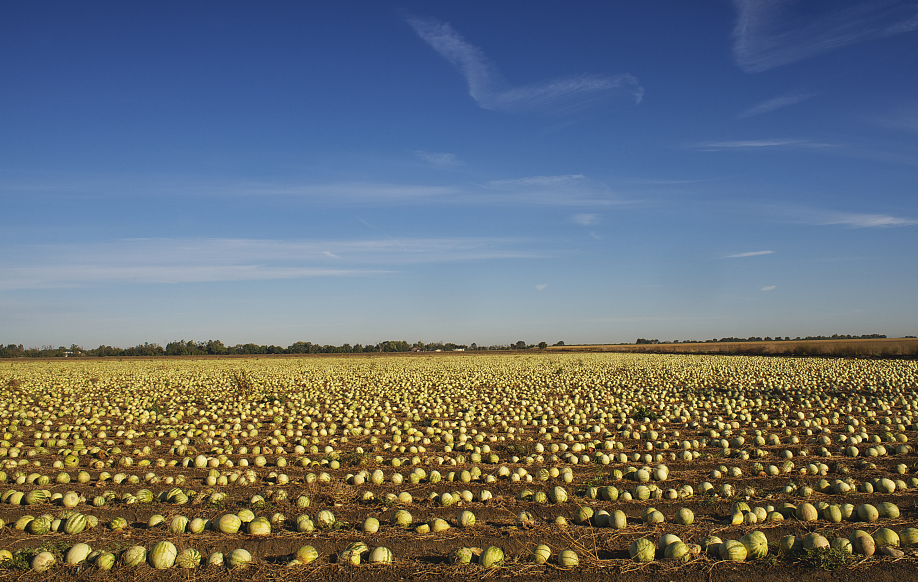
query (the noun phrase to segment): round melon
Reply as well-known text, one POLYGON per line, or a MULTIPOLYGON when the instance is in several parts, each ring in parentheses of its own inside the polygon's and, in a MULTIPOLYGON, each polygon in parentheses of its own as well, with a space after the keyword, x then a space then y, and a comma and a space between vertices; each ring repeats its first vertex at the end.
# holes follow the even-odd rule
POLYGON ((545 544, 538 544, 534 549, 532 555, 534 562, 538 564, 545 564, 549 559, 551 555, 551 550, 549 546, 545 544))
POLYGON ((650 540, 646 538, 640 538, 634 541, 633 541, 629 548, 629 554, 632 560, 639 562, 653 562, 655 555, 655 544, 650 540))
POLYGON ((571 568, 579 565, 579 558, 576 552, 570 549, 565 549, 559 553, 558 560, 558 565, 563 568, 571 568))
POLYGON ((741 562, 745 560, 747 556, 747 551, 745 546, 737 540, 728 540, 721 544, 719 550, 720 557, 724 560, 728 561, 741 562))
POLYGON ((839 523, 843 520, 841 509, 838 505, 829 505, 822 510, 822 515, 823 519, 832 523, 839 523))
MULTIPOLYGON (((296 531, 300 533, 312 533, 315 529, 315 525, 311 518, 306 515, 301 515, 296 518, 296 531)), ((375 533, 374 531, 369 533, 375 533)))
POLYGON ((225 514, 218 519, 217 524, 217 528, 219 532, 227 534, 234 534, 238 532, 242 524, 241 518, 234 514, 225 514))
POLYGON ((876 507, 870 504, 861 504, 857 509, 857 513, 859 518, 863 521, 867 522, 871 522, 876 521, 879 517, 879 513, 876 507))
POLYGON ((94 564, 98 569, 103 570, 111 570, 114 566, 116 560, 114 554, 107 552, 102 552, 96 559, 94 564))
POLYGON ((39 516, 28 523, 27 531, 31 534, 36 535, 44 535, 49 533, 52 520, 49 516, 39 516))
POLYGON ((658 540, 657 547, 658 550, 664 550, 668 545, 682 540, 674 534, 665 534, 658 540))
POLYGON ((174 535, 179 535, 185 533, 188 526, 189 521, 187 517, 181 515, 174 517, 170 524, 170 532, 174 535))
POLYGON ((855 552, 866 557, 872 556, 876 550, 876 546, 874 538, 868 534, 857 535, 852 538, 854 539, 849 538, 854 552, 855 552))
POLYGON ((826 548, 830 546, 828 539, 821 535, 815 532, 810 532, 802 538, 803 545, 803 549, 808 550, 812 550, 822 548, 826 548))
POLYGON ((794 535, 789 535, 782 538, 779 543, 779 549, 782 553, 787 554, 795 553, 803 549, 803 544, 802 539, 794 535))
POLYGON ((625 513, 621 510, 616 510, 611 513, 609 520, 609 526, 615 529, 625 529, 627 526, 627 517, 625 513))
POLYGON ((450 562, 456 564, 469 564, 473 561, 475 557, 481 554, 480 548, 461 547, 455 549, 450 553, 449 558, 450 562))
POLYGON ((471 511, 465 510, 459 514, 457 521, 461 527, 470 527, 474 526, 476 522, 476 517, 471 511))
POLYGON ((830 546, 831 548, 839 551, 845 554, 853 554, 853 548, 851 542, 846 538, 840 537, 836 537, 831 541, 830 546))
POLYGON ((489 546, 484 550, 479 558, 479 564, 483 567, 488 568, 502 565, 504 561, 504 553, 501 548, 494 546, 489 546))
POLYGON ((124 552, 121 556, 121 562, 124 566, 129 567, 137 566, 145 562, 147 557, 146 549, 142 546, 133 546, 124 551, 124 552))
POLYGON ((69 565, 77 565, 86 560, 92 550, 88 544, 82 543, 77 543, 69 549, 65 557, 65 563, 69 565))
POLYGON ((302 564, 308 564, 318 559, 318 552, 312 545, 304 545, 297 550, 294 558, 302 564))
POLYGON ((904 529, 899 533, 901 542, 904 547, 914 547, 918 546, 918 528, 913 527, 909 527, 904 529))
POLYGON ((168 569, 174 565, 178 553, 175 545, 165 539, 156 543, 148 555, 148 560, 151 566, 157 569, 168 569))
POLYGON ((207 520, 200 518, 194 518, 189 522, 187 527, 188 531, 194 534, 200 534, 204 532, 207 528, 207 520))
POLYGON ((372 564, 390 564, 393 560, 392 552, 388 548, 380 546, 373 549, 368 556, 368 562, 372 564))
POLYGON ((819 518, 818 512, 812 504, 806 502, 797 506, 794 513, 796 518, 801 521, 815 521, 819 518))
POLYGON ((575 515, 575 522, 580 525, 589 525, 590 521, 595 513, 592 508, 588 506, 584 506, 580 507, 575 515))
POLYGON ((64 524, 63 528, 65 533, 69 535, 77 535, 86 529, 87 525, 87 519, 85 515, 79 513, 75 513, 68 518, 64 524))
POLYGON ((764 533, 760 531, 753 531, 742 536, 739 541, 746 549, 748 558, 753 559, 760 559, 765 557, 768 553, 768 541, 764 533))
POLYGON ((898 519, 900 515, 900 511, 897 505, 893 503, 889 502, 880 502, 876 507, 880 518, 893 519, 898 519))
POLYGON ((184 569, 193 569, 199 567, 201 560, 201 555, 199 551, 193 548, 187 548, 180 552, 175 561, 176 565, 184 569))
POLYGON ((362 555, 368 551, 367 545, 361 541, 360 541, 350 543, 339 557, 339 563, 355 566, 360 565, 362 555))
POLYGON ((892 530, 884 527, 878 530, 873 534, 875 545, 878 548, 885 546, 899 547, 900 543, 900 539, 898 534, 892 530))
POLYGON ((252 536, 267 536, 271 534, 271 524, 266 517, 261 516, 254 519, 247 524, 247 533, 252 536))
POLYGON ((252 555, 246 550, 242 548, 237 548, 228 553, 225 560, 230 569, 242 569, 247 567, 252 561, 252 555))
POLYGON ((390 522, 392 526, 403 528, 407 528, 411 526, 413 519, 410 513, 407 510, 401 509, 395 512, 392 516, 390 522))
POLYGON ((683 525, 692 525, 694 521, 694 514, 691 509, 685 508, 680 508, 676 513, 674 520, 676 524, 683 525))
POLYGON ((317 526, 322 529, 327 529, 331 527, 335 522, 335 518, 331 511, 327 510, 323 510, 318 513, 315 521, 317 526))
POLYGON ((555 486, 552 490, 550 495, 550 499, 552 503, 557 504, 564 503, 568 501, 569 497, 567 491, 564 487, 560 486, 555 486))
POLYGON ((666 559, 681 561, 688 561, 691 557, 690 549, 686 544, 680 541, 676 541, 668 545, 664 548, 663 554, 666 559))
POLYGON ((31 562, 31 570, 38 572, 45 572, 55 565, 56 559, 52 553, 47 551, 43 551, 34 556, 31 562))
POLYGON ((79 494, 73 491, 68 491, 62 496, 61 501, 62 505, 66 508, 72 508, 77 506, 80 502, 80 498, 79 494))
POLYGON ((44 490, 37 489, 29 492, 24 498, 25 503, 29 505, 41 504, 47 502, 50 495, 44 490))

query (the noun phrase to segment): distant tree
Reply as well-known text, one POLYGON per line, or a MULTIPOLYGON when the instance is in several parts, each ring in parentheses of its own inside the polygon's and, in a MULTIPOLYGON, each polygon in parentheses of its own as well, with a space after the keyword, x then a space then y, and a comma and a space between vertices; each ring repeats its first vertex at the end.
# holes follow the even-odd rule
POLYGON ((212 355, 219 355, 226 354, 227 350, 226 346, 221 341, 217 340, 209 340, 206 344, 205 350, 207 354, 212 355))
POLYGON ((541 342, 539 342, 538 346, 540 349, 544 349, 548 346, 547 342, 543 341, 541 342))

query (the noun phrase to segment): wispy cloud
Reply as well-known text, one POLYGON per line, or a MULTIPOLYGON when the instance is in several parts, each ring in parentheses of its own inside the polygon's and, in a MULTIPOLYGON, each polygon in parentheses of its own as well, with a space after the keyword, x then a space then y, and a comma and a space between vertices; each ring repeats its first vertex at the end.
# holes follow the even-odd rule
POLYGON ((496 180, 488 182, 486 187, 497 189, 512 189, 520 187, 551 187, 577 185, 582 184, 586 179, 585 175, 580 174, 575 175, 536 176, 520 178, 518 179, 496 180))
POLYGON ((914 132, 918 132, 918 106, 912 106, 907 108, 900 108, 888 114, 875 118, 875 121, 880 125, 887 128, 901 131, 914 132))
POLYGON ((695 144, 694 148, 704 151, 713 151, 735 149, 800 148, 825 148, 836 147, 836 144, 797 139, 762 139, 758 140, 711 141, 695 144))
POLYGON ((506 203, 525 203, 545 205, 572 206, 595 205, 623 205, 629 202, 617 197, 607 185, 590 179, 583 175, 534 176, 512 179, 490 181, 481 185, 481 190, 475 199, 481 202, 506 203))
POLYGON ((634 204, 635 200, 625 200, 604 183, 581 174, 534 176, 477 183, 452 181, 449 185, 435 184, 368 182, 339 182, 321 183, 305 182, 197 181, 159 178, 155 176, 138 176, 120 181, 107 181, 103 176, 94 181, 87 179, 64 182, 38 180, 18 182, 4 181, 0 175, 0 194, 22 195, 39 192, 49 195, 62 195, 71 200, 75 197, 123 199, 126 190, 133 196, 155 197, 161 200, 192 197, 225 200, 229 197, 276 197, 302 200, 316 206, 345 208, 350 207, 448 205, 489 205, 500 206, 541 205, 548 206, 623 205, 634 204))
POLYGON ((429 164, 442 169, 454 169, 463 165, 462 161, 458 159, 456 155, 452 153, 448 153, 428 152, 419 150, 415 152, 418 157, 429 164))
POLYGON ((882 214, 860 213, 851 213, 808 208, 792 207, 780 207, 775 209, 778 213, 782 214, 792 221, 798 223, 822 226, 840 225, 855 228, 891 228, 918 225, 918 220, 906 217, 900 217, 882 214))
POLYGON ((884 228, 909 226, 918 224, 918 220, 907 218, 878 214, 840 213, 830 213, 825 213, 820 216, 812 216, 811 223, 819 225, 840 225, 859 228, 884 228))
POLYGON ((466 80, 470 96, 484 109, 514 113, 525 113, 539 111, 565 113, 579 110, 616 95, 624 95, 639 103, 643 95, 643 89, 636 78, 628 74, 610 76, 602 75, 575 75, 512 88, 481 49, 469 43, 447 23, 431 18, 409 17, 407 21, 419 36, 443 57, 459 70, 466 80))
POLYGON ((726 256, 727 259, 738 258, 752 257, 756 256, 769 255, 775 252, 771 250, 764 250, 762 251, 756 251, 740 253, 726 256))
POLYGON ((850 44, 900 34, 918 29, 918 5, 911 1, 879 0, 852 3, 832 2, 830 10, 815 14, 809 9, 805 15, 792 10, 795 5, 810 7, 808 2, 798 2, 794 0, 733 0, 737 13, 737 19, 733 32, 733 53, 737 64, 747 73, 757 73, 835 50, 850 44))
POLYGON ((761 288, 761 291, 765 292, 774 291, 772 290, 776 289, 776 285, 769 285, 771 286, 766 286, 761 288))
POLYGON ((743 119, 757 116, 772 112, 779 109, 797 104, 811 97, 811 95, 799 94, 792 94, 775 97, 757 104, 737 115, 738 119, 743 119))
POLYGON ((451 198, 457 193, 456 188, 448 186, 352 182, 346 183, 312 184, 241 184, 232 189, 228 193, 238 195, 295 196, 314 199, 326 204, 354 202, 368 203, 413 202, 442 200, 451 198))
POLYGON ((197 283, 203 282, 290 279, 316 277, 368 276, 394 273, 393 269, 404 265, 443 262, 542 258, 552 254, 533 249, 531 241, 495 238, 438 238, 434 239, 389 238, 381 240, 321 241, 246 239, 133 239, 91 244, 59 245, 34 245, 17 248, 15 256, 6 255, 0 262, 0 290, 79 287, 118 284, 197 283))
POLYGON ((600 219, 600 215, 594 214, 580 213, 582 214, 575 214, 572 218, 573 222, 580 225, 587 226, 595 225, 599 223, 600 219))
POLYGON ((539 284, 535 286, 535 287, 537 291, 541 291, 545 290, 548 286, 548 284, 542 283, 544 284, 539 284))

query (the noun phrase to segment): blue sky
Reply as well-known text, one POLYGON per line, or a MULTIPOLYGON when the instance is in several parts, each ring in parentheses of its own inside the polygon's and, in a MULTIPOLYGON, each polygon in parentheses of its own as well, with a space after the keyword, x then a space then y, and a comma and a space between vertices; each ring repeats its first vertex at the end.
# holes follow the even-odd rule
POLYGON ((528 341, 584 343, 746 336, 883 333, 896 336, 918 333, 918 3, 901 1, 723 1, 702 2, 387 2, 1 3, 0 17, 0 343, 92 346, 214 338, 229 343, 368 343, 393 339, 489 344, 528 341))

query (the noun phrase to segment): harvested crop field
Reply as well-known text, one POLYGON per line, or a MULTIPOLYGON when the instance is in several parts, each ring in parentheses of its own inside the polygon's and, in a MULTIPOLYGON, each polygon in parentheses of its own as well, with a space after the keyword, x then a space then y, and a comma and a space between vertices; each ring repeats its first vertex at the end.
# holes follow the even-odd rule
POLYGON ((391 580, 738 580, 750 577, 768 580, 908 580, 918 568, 918 459, 915 454, 918 365, 913 361, 845 360, 672 355, 520 353, 515 355, 183 360, 13 362, 0 365, 0 459, 3 463, 0 548, 10 553, 0 565, 0 579, 391 580))

